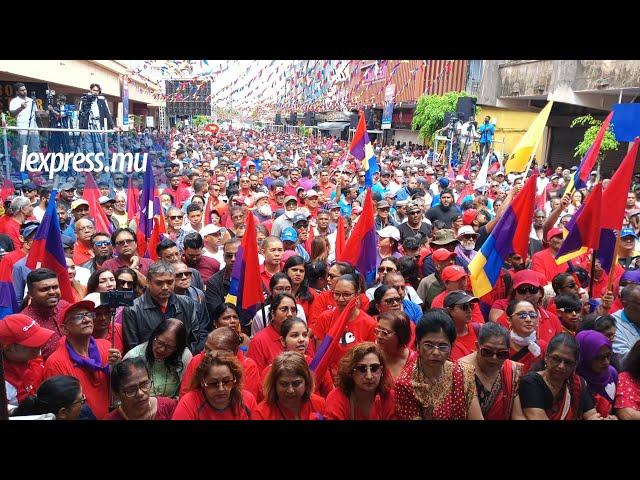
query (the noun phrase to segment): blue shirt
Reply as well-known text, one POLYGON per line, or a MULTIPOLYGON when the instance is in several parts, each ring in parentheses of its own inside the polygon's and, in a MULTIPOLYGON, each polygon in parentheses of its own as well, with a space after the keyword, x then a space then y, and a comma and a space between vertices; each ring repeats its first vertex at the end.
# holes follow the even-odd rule
POLYGON ((636 342, 640 340, 640 328, 632 323, 628 318, 623 309, 612 314, 616 319, 616 331, 613 343, 613 353, 620 354, 622 355, 621 361, 624 359, 636 342))
POLYGON ((403 298, 403 308, 404 312, 415 325, 419 321, 423 314, 422 310, 420 306, 409 300, 403 298))
POLYGON ((491 143, 493 142, 493 136, 495 133, 495 126, 490 122, 486 124, 485 123, 481 124, 478 129, 478 132, 481 136, 479 142, 480 144, 491 143))
POLYGON ((376 192, 380 193, 381 197, 384 199, 385 194, 391 191, 389 187, 387 186, 386 188, 381 185, 381 183, 378 183, 372 186, 372 192, 376 192))

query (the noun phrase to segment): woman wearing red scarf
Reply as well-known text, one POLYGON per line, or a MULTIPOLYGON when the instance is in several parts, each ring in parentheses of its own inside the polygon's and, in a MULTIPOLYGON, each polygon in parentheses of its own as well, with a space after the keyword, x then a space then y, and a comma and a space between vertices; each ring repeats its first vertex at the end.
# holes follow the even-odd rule
POLYGON ((325 399, 313 393, 314 387, 314 381, 306 360, 300 352, 287 351, 282 353, 274 360, 264 381, 264 393, 266 398, 258 406, 254 412, 253 418, 257 420, 317 420, 323 418, 325 407, 325 399))
POLYGON ((574 372, 579 358, 579 345, 573 336, 563 333, 555 336, 549 343, 542 370, 530 372, 523 376, 520 383, 519 392, 520 399, 524 414, 527 420, 596 420, 602 418, 595 408, 593 399, 583 379, 574 372))
POLYGON ((503 327, 493 322, 489 322, 480 328, 478 339, 478 351, 464 357, 460 361, 472 365, 475 370, 475 381, 480 405, 484 419, 489 420, 525 420, 518 395, 518 388, 523 366, 508 359, 509 351, 509 332, 503 327))

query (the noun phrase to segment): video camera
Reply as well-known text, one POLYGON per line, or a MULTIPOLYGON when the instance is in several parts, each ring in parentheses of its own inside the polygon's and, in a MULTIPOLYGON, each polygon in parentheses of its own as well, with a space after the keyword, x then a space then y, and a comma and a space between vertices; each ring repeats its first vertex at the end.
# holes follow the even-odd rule
POLYGON ((107 306, 112 309, 115 309, 120 306, 133 306, 135 295, 134 291, 110 291, 106 292, 100 292, 100 301, 102 306, 107 306))

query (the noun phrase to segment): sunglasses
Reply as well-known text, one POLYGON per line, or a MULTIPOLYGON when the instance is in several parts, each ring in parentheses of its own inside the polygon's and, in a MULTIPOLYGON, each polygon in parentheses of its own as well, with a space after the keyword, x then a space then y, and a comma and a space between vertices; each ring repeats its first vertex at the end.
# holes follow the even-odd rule
POLYGON ((94 243, 94 246, 98 247, 102 247, 111 245, 112 243, 112 242, 107 240, 105 241, 98 241, 94 243))
POLYGON ((462 304, 458 304, 452 305, 459 308, 464 311, 471 311, 472 307, 471 303, 469 302, 467 303, 462 304))
POLYGON ((532 319, 534 319, 538 318, 538 316, 537 312, 532 311, 530 312, 522 312, 516 313, 512 315, 522 320, 526 320, 528 317, 532 319))
POLYGON ((390 267, 379 267, 378 270, 379 273, 387 273, 395 271, 395 269, 390 267))
POLYGON ((388 306, 395 305, 393 304, 398 304, 398 305, 402 303, 402 298, 400 297, 395 297, 391 298, 388 298, 384 300, 385 304, 388 306))
POLYGON ((365 365, 356 365, 353 370, 359 373, 364 375, 365 374, 369 371, 373 374, 378 372, 382 368, 381 364, 375 363, 377 364, 365 365))
POLYGON ((181 272, 175 273, 175 277, 178 278, 188 278, 192 276, 192 272, 190 271, 184 271, 186 272, 181 272))
POLYGON ((173 220, 179 219, 183 219, 183 216, 181 215, 177 215, 173 216, 169 216, 170 219, 173 220))
POLYGON ((495 357, 500 360, 506 360, 509 356, 509 349, 498 350, 494 350, 486 347, 480 347, 480 353, 483 358, 491 358, 495 357))
POLYGON ((580 313, 581 309, 571 308, 564 307, 560 308, 557 308, 557 310, 561 311, 564 313, 571 313, 576 314, 580 313))
POLYGON ((535 294, 539 292, 539 287, 529 286, 519 286, 516 290, 517 293, 522 295, 529 294, 535 294))

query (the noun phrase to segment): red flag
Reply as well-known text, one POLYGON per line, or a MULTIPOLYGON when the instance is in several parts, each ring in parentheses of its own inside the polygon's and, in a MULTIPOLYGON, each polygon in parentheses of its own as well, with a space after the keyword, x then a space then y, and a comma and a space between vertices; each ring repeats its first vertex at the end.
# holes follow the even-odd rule
POLYGON ((487 172, 488 174, 489 175, 500 170, 501 166, 499 161, 492 163, 489 167, 487 172))
POLYGON ((455 181, 455 176, 456 176, 451 162, 449 162, 448 167, 447 175, 448 177, 451 181, 455 181))
POLYGON ((540 210, 544 211, 545 210, 546 198, 546 194, 544 190, 543 193, 539 195, 536 195, 535 200, 535 210, 540 210))
POLYGON ((459 194, 458 199, 456 202, 457 205, 461 205, 465 197, 474 193, 474 188, 472 184, 468 183, 467 183, 463 189, 459 194))
POLYGON ((242 254, 242 281, 240 287, 242 290, 242 303, 241 308, 246 309, 263 302, 264 298, 261 283, 260 270, 258 258, 257 240, 256 235, 255 216, 251 214, 248 217, 246 230, 241 242, 242 254))
POLYGON ((88 173, 86 177, 85 187, 83 193, 83 199, 89 203, 89 213, 95 224, 96 232, 112 233, 112 228, 107 216, 99 202, 100 193, 92 174, 88 173))
POLYGON ((597 160, 598 156, 604 136, 607 130, 614 112, 610 112, 602 124, 588 153, 581 168, 579 177, 583 182, 587 181, 592 170, 597 160))
POLYGON ((156 248, 158 244, 162 241, 161 233, 166 233, 166 229, 163 216, 162 215, 158 215, 154 217, 154 226, 150 237, 148 243, 149 256, 153 261, 157 261, 159 257, 156 252, 156 248))
POLYGON ((15 190, 13 183, 8 179, 4 179, 1 190, 0 191, 0 196, 3 203, 9 195, 13 194, 15 190))
POLYGON ((211 223, 211 214, 212 210, 211 206, 212 202, 212 197, 213 196, 209 195, 205 208, 204 214, 203 225, 207 225, 211 223))
POLYGON ((621 228, 625 213, 627 193, 630 189, 639 147, 640 137, 636 137, 631 149, 630 149, 603 192, 603 199, 602 203, 605 210, 602 216, 602 227, 616 230, 621 228))
POLYGON ((338 317, 332 324, 329 330, 318 348, 309 368, 313 371, 316 378, 322 378, 326 372, 330 363, 334 360, 333 358, 338 351, 339 342, 341 338, 354 308, 356 308, 357 297, 350 301, 338 317))
POLYGON ((342 253, 344 252, 345 244, 345 237, 344 220, 342 214, 338 220, 336 237, 335 248, 335 257, 337 261, 342 261, 342 253))
POLYGON ((345 261, 358 268, 365 278, 370 271, 376 267, 377 259, 377 248, 376 244, 377 238, 375 226, 374 211, 371 188, 367 190, 362 213, 359 218, 343 248, 341 261, 345 261))
POLYGON ((460 173, 464 178, 468 179, 470 174, 471 162, 471 149, 470 147, 466 157, 465 163, 460 172, 460 173))
POLYGON ((132 186, 133 181, 131 177, 129 179, 127 191, 127 215, 128 221, 131 221, 136 215, 139 205, 139 194, 136 188, 132 186))

